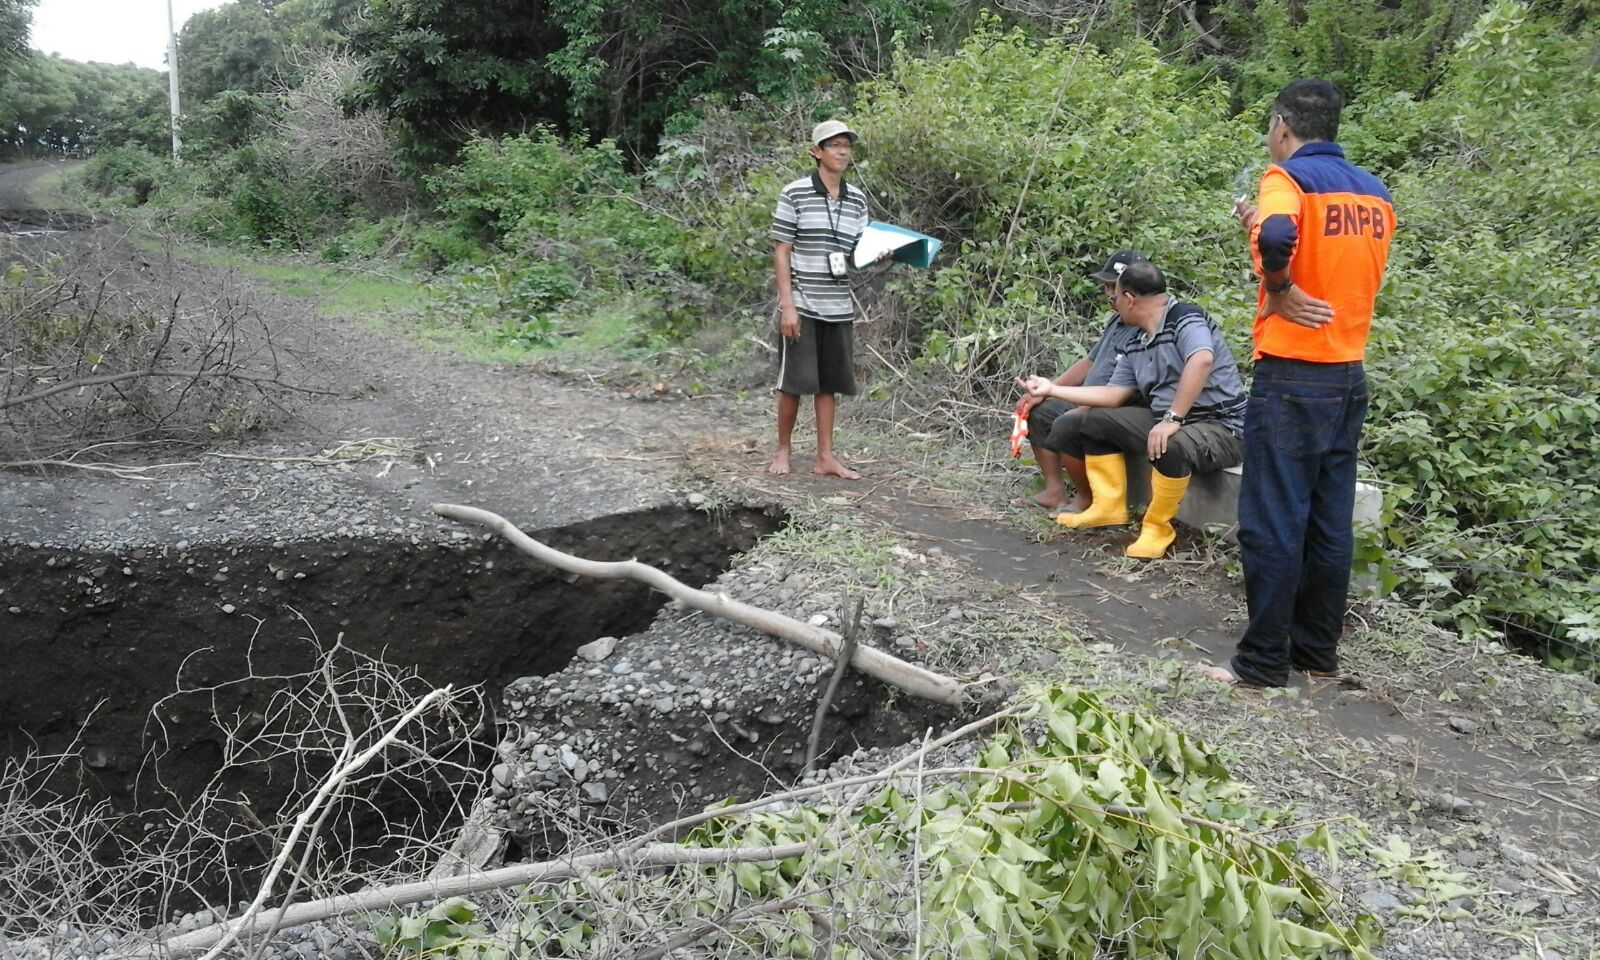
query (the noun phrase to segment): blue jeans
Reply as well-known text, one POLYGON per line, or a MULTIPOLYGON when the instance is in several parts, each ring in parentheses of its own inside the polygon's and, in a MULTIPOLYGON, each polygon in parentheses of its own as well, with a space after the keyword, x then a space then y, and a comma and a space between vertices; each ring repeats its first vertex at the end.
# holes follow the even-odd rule
POLYGON ((1285 685, 1290 668, 1331 672, 1337 670, 1337 646, 1342 628, 1354 551, 1352 520, 1355 494, 1357 449, 1369 402, 1362 363, 1313 363, 1268 356, 1257 362, 1246 415, 1242 485, 1239 503, 1239 539, 1245 579, 1249 621, 1230 666, 1240 681, 1275 686, 1285 685))

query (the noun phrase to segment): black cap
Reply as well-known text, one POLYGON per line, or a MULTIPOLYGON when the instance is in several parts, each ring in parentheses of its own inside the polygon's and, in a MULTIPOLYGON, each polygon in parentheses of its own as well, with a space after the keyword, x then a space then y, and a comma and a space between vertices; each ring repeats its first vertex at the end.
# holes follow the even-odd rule
POLYGON ((1147 261, 1147 257, 1138 251, 1131 249, 1121 249, 1111 255, 1100 270, 1090 274, 1091 278, 1103 283, 1115 283, 1125 268, 1131 263, 1147 261))

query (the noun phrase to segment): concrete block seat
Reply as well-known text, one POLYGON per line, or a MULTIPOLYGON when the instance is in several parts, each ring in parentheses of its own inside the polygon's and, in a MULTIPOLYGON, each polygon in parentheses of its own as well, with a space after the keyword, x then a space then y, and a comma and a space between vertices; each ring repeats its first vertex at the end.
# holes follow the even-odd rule
MULTIPOLYGON (((1243 475, 1242 467, 1234 466, 1215 472, 1194 474, 1176 517, 1177 521, 1194 528, 1223 527, 1228 540, 1236 539, 1238 520, 1238 501, 1243 475)), ((1353 519, 1356 530, 1377 528, 1381 517, 1382 495, 1378 487, 1358 481, 1353 519)), ((1146 456, 1126 454, 1129 508, 1148 503, 1151 465, 1146 456)))

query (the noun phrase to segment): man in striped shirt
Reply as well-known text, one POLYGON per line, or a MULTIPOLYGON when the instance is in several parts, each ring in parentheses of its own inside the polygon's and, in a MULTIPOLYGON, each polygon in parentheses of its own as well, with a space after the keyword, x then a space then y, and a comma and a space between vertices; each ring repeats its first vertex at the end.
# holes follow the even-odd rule
POLYGON ((1091 505, 1084 512, 1058 514, 1056 523, 1074 529, 1122 525, 1128 522, 1125 454, 1144 454, 1152 463, 1151 494, 1138 539, 1124 550, 1127 556, 1149 560, 1162 557, 1176 536, 1172 523, 1193 473, 1219 470, 1240 463, 1246 399, 1237 365, 1223 336, 1203 309, 1170 296, 1163 273, 1152 262, 1131 262, 1118 277, 1114 304, 1124 322, 1140 329, 1118 360, 1107 385, 1066 387, 1038 375, 1018 382, 1034 396, 1053 396, 1071 403, 1092 407, 1062 453, 1083 458, 1093 494, 1091 505), (1142 395, 1149 407, 1129 405, 1142 395))
POLYGON ((866 194, 843 179, 858 135, 841 121, 829 120, 814 127, 810 151, 817 164, 813 174, 790 183, 780 192, 771 228, 779 310, 778 450, 767 472, 782 475, 790 472, 791 436, 803 396, 813 396, 817 430, 817 452, 812 472, 852 480, 862 476, 836 458, 832 445, 838 394, 855 395, 853 344, 854 301, 849 282, 850 256, 868 221, 866 194))

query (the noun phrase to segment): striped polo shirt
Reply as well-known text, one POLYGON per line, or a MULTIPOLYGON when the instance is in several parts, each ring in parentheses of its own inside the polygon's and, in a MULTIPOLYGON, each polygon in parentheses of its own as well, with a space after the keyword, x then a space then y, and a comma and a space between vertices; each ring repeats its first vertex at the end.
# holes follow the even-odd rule
POLYGON ((1114 312, 1109 317, 1100 337, 1087 354, 1091 367, 1082 382, 1082 386, 1099 386, 1108 384, 1118 362, 1126 351, 1128 346, 1142 331, 1138 328, 1124 323, 1119 313, 1114 312))
POLYGON ((1183 302, 1170 297, 1160 326, 1152 336, 1140 329, 1126 348, 1109 381, 1110 386, 1135 389, 1147 399, 1150 409, 1158 416, 1169 410, 1186 362, 1202 349, 1212 351, 1213 361, 1209 377, 1184 419, 1189 422, 1217 421, 1242 438, 1247 398, 1236 362, 1222 334, 1202 308, 1183 302))
MULTIPOLYGON (((1280 269, 1288 262, 1293 283, 1310 296, 1329 302, 1335 312, 1332 321, 1313 330, 1274 315, 1259 315, 1254 327, 1255 354, 1314 362, 1346 362, 1363 360, 1377 294, 1383 278, 1396 219, 1389 191, 1374 175, 1347 161, 1339 144, 1317 140, 1301 147, 1291 158, 1268 167, 1259 186, 1258 219, 1250 245, 1258 270, 1280 269)), ((1262 308, 1267 297, 1263 286, 1257 297, 1262 308)))
POLYGON ((827 256, 832 252, 851 253, 868 223, 867 197, 861 190, 847 182, 842 183, 841 199, 832 199, 817 173, 789 183, 780 191, 770 233, 773 242, 792 244, 791 279, 795 306, 799 315, 823 321, 846 322, 854 319, 854 303, 848 278, 834 278, 828 269, 827 256))

